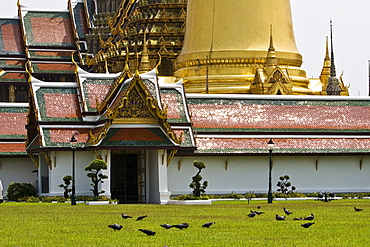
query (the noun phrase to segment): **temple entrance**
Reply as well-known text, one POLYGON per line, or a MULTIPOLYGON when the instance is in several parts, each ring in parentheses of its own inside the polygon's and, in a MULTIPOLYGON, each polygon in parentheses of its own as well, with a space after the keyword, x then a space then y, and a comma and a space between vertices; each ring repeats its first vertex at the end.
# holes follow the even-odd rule
POLYGON ((137 150, 111 150, 111 176, 110 174, 111 182, 111 198, 119 200, 119 203, 143 203, 146 201, 145 188, 145 157, 141 151, 137 150))

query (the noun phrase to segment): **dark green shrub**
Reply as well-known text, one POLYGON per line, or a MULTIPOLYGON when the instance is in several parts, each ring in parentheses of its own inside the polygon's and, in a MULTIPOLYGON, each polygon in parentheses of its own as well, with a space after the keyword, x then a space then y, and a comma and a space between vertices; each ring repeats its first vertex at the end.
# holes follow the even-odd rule
POLYGON ((103 179, 107 179, 109 177, 106 175, 102 175, 104 174, 98 173, 102 170, 106 170, 107 168, 107 163, 104 161, 100 159, 97 159, 93 161, 86 167, 85 166, 85 171, 87 171, 91 172, 86 175, 90 178, 91 178, 93 189, 90 189, 93 193, 94 196, 98 196, 106 191, 103 190, 99 191, 98 188, 99 183, 104 183, 103 179))
POLYGON ((237 193, 232 193, 225 195, 221 195, 220 198, 226 198, 239 199, 243 198, 243 196, 237 193))
POLYGON ((52 203, 50 202, 55 202, 55 201, 59 203, 62 203, 67 201, 67 199, 61 196, 40 196, 39 198, 41 202, 52 203))
POLYGON ((278 187, 277 191, 282 193, 286 195, 287 195, 295 190, 296 190, 295 186, 292 186, 290 182, 288 180, 291 178, 287 175, 286 175, 279 177, 280 181, 277 184, 278 187))
POLYGON ((30 196, 31 197, 22 198, 21 201, 24 201, 28 203, 36 203, 40 202, 40 199, 38 197, 30 196))
POLYGON ((204 181, 203 184, 200 181, 202 180, 202 176, 200 174, 202 169, 205 169, 206 165, 201 161, 196 161, 196 159, 192 165, 198 169, 198 171, 196 175, 192 177, 192 183, 188 186, 193 189, 192 194, 197 197, 200 197, 201 195, 201 194, 205 193, 205 189, 206 189, 208 185, 208 181, 204 181))
POLYGON ((69 194, 67 194, 73 190, 69 188, 69 186, 71 183, 72 179, 73 179, 71 175, 67 175, 63 177, 64 184, 61 184, 58 186, 64 189, 64 198, 69 198, 69 194))
POLYGON ((193 195, 182 195, 172 198, 174 200, 208 200, 209 198, 205 196, 198 197, 193 195))
POLYGON ((15 183, 13 182, 9 184, 7 192, 7 196, 8 200, 13 201, 19 201, 19 199, 32 196, 35 196, 36 194, 35 188, 29 183, 15 183))

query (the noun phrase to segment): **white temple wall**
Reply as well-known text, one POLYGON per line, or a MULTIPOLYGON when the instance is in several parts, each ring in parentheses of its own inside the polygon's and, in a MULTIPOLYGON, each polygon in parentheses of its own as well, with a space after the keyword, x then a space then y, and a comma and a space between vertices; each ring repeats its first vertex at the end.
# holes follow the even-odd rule
MULTIPOLYGON (((232 156, 228 157, 220 156, 209 157, 205 156, 203 157, 174 157, 168 168, 168 182, 169 190, 173 195, 188 194, 192 191, 189 185, 193 177, 198 171, 193 165, 193 160, 198 160, 203 161, 206 165, 206 169, 202 170, 201 174, 203 178, 202 182, 207 180, 209 184, 206 190, 206 194, 227 194, 232 192, 243 193, 249 192, 262 193, 267 193, 268 187, 269 156, 232 156), (180 159, 180 171, 178 168, 180 159)), ((362 165, 360 170, 361 156, 319 156, 278 156, 273 156, 272 184, 273 192, 277 191, 277 184, 280 176, 289 175, 292 185, 296 187, 298 192, 306 193, 311 192, 327 191, 334 192, 363 192, 370 191, 370 156, 362 158, 362 165)))
POLYGON ((158 170, 159 162, 159 155, 158 150, 150 150, 149 152, 148 150, 147 161, 147 178, 146 176, 147 182, 147 188, 146 186, 148 198, 147 199, 149 203, 158 203, 160 202, 159 183, 158 179, 159 173, 159 168, 158 170))
MULTIPOLYGON (((67 175, 72 175, 72 151, 59 151, 57 152, 50 152, 50 157, 52 161, 52 170, 49 169, 49 192, 45 195, 53 196, 58 195, 63 196, 63 188, 58 187, 60 184, 64 184, 63 177, 67 175)), ((91 183, 91 179, 87 177, 87 171, 85 171, 85 167, 89 165, 92 161, 96 159, 93 153, 88 151, 75 151, 75 167, 76 195, 93 195, 92 191, 89 190, 92 189, 91 183)), ((103 173, 109 176, 109 170, 104 170, 103 173)), ((108 179, 104 182, 109 184, 108 179)))
POLYGON ((31 172, 37 169, 29 157, 25 158, 0 158, 0 180, 2 180, 4 196, 8 188, 8 186, 11 182, 24 183, 29 183, 35 186, 35 189, 37 189, 37 172, 31 172))

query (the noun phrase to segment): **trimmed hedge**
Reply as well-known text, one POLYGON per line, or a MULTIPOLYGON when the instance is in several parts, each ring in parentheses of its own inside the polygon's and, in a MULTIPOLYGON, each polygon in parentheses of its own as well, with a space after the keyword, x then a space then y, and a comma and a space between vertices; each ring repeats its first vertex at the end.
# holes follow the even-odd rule
POLYGON ((22 198, 35 196, 36 195, 36 191, 32 184, 28 183, 15 183, 13 182, 9 184, 7 192, 7 196, 8 200, 13 201, 18 201, 22 198))

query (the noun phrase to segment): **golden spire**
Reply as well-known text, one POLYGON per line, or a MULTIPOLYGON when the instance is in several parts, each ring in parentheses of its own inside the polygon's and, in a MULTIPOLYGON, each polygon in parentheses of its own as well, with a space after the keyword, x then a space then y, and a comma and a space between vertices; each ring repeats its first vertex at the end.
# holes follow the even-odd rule
POLYGON ((273 43, 272 25, 270 25, 270 43, 267 55, 266 61, 266 65, 269 66, 276 66, 277 64, 277 59, 275 49, 273 43))
POLYGON ((329 47, 328 36, 326 36, 326 54, 324 60, 323 66, 320 77, 320 81, 323 85, 323 91, 325 91, 326 90, 327 82, 330 76, 331 60, 330 61, 329 51, 329 47))
POLYGON ((138 69, 140 73, 144 73, 148 72, 152 69, 150 65, 149 53, 147 48, 146 33, 144 30, 143 50, 142 51, 140 64, 138 69))

